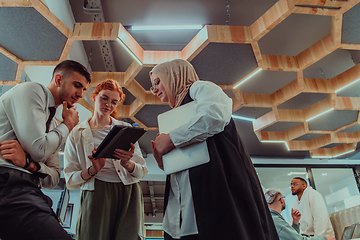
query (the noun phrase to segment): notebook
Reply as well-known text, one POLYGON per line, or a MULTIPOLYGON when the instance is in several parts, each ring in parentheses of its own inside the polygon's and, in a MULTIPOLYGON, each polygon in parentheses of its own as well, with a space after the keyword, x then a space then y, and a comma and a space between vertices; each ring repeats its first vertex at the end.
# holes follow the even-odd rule
POLYGON ((341 239, 340 240, 358 239, 360 239, 360 224, 358 223, 354 224, 353 224, 344 228, 341 239))
MULTIPOLYGON (((163 156, 163 162, 164 170, 165 174, 169 174, 177 172, 209 162, 210 158, 206 142, 205 140, 204 142, 196 143, 186 146, 182 148, 177 148, 168 153, 163 156)), ((188 122, 197 114, 194 108, 195 101, 191 102, 186 104, 158 115, 158 119, 159 133, 168 133, 172 130, 175 129, 188 122)))

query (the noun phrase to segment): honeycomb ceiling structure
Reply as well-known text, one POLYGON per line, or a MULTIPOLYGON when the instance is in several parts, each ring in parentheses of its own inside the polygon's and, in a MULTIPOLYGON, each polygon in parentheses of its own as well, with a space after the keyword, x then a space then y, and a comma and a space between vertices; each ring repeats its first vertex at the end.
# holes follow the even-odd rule
MULTIPOLYGON (((113 15, 107 15, 110 1, 103 1, 103 14, 110 22, 77 21, 82 17, 74 13, 76 22, 73 29, 69 28, 39 0, 0 0, 0 82, 1 94, 13 86, 30 80, 24 71, 24 66, 54 66, 67 58, 73 44, 79 42, 83 43, 92 68, 92 87, 108 77, 118 81, 127 95, 127 99, 118 109, 118 118, 124 118, 137 123, 148 131, 156 134, 157 128, 156 115, 170 109, 149 91, 150 83, 148 75, 149 70, 158 63, 177 58, 185 59, 192 63, 201 78, 217 83, 233 101, 233 114, 250 120, 239 127, 241 135, 256 136, 256 142, 263 144, 279 144, 290 153, 298 153, 316 158, 333 158, 356 151, 360 138, 359 114, 360 106, 360 0, 337 1, 315 0, 291 0, 267 1, 268 5, 257 6, 257 14, 252 14, 256 18, 238 21, 248 25, 236 25, 237 16, 228 24, 220 24, 216 21, 206 25, 199 31, 188 33, 189 41, 183 46, 175 40, 160 47, 147 44, 147 39, 129 29, 130 22, 116 22, 117 18, 113 15), (94 59, 106 65, 106 59, 98 60, 98 55, 105 54, 95 47, 102 41, 112 47, 111 54, 116 66, 109 66, 116 71, 107 71, 96 65, 94 59)), ((90 91, 79 103, 92 112, 93 104, 89 98, 90 91)), ((150 32, 150 38, 166 38, 162 33, 152 36, 150 32)), ((230 10, 233 17, 239 8, 235 5, 230 10)), ((250 153, 254 152, 253 146, 247 146, 250 153)), ((74 11, 76 3, 70 1, 74 11)))

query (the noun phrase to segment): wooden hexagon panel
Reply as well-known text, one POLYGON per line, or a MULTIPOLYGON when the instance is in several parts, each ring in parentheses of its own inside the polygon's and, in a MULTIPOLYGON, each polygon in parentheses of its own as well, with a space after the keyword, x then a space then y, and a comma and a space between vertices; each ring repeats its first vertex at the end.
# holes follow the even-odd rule
MULTIPOLYGON (((156 115, 169 109, 155 96, 151 94, 148 73, 151 68, 161 62, 178 58, 186 59, 193 64, 201 79, 209 80, 217 84, 232 98, 234 117, 249 120, 252 125, 252 132, 259 143, 282 143, 289 152, 306 152, 313 157, 333 158, 355 151, 360 138, 359 118, 360 102, 360 0, 337 1, 312 0, 289 0, 269 1, 252 15, 253 8, 249 7, 248 13, 256 18, 241 19, 240 8, 241 1, 231 8, 226 23, 221 24, 219 20, 205 22, 201 30, 188 32, 189 41, 185 44, 173 39, 163 43, 161 49, 148 43, 149 39, 162 38, 164 42, 168 36, 161 32, 149 34, 147 38, 129 28, 130 24, 136 23, 136 19, 116 17, 107 13, 111 10, 110 2, 120 5, 114 1, 103 1, 103 7, 94 14, 84 13, 75 14, 76 8, 80 3, 69 1, 73 9, 76 23, 71 30, 40 0, 0 0, 0 73, 1 95, 7 88, 26 81, 27 77, 23 70, 25 66, 54 66, 67 58, 73 44, 78 41, 83 44, 92 69, 92 87, 106 78, 114 79, 121 84, 128 98, 118 109, 118 117, 130 119, 149 131, 157 131, 156 115), (101 65, 94 65, 101 58, 101 65), (103 51, 112 47, 113 51, 103 51), (105 22, 106 17, 112 22, 105 22)), ((94 105, 87 94, 79 103, 91 111, 94 105)), ((199 1, 203 6, 205 12, 207 2, 199 1)), ((147 15, 141 19, 146 22, 147 15)), ((139 12, 147 9, 143 6, 139 12)), ((132 7, 124 4, 123 8, 132 7)))

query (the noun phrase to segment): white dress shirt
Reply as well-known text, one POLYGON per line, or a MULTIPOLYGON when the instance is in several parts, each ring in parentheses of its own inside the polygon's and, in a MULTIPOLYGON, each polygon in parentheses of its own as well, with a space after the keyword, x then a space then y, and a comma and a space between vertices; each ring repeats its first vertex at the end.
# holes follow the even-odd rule
MULTIPOLYGON (((196 102, 195 107, 197 114, 190 122, 183 125, 169 133, 171 139, 177 148, 183 147, 192 143, 205 141, 209 137, 223 131, 225 127, 230 121, 232 112, 232 100, 215 84, 211 82, 198 80, 191 85, 190 90, 190 97, 196 102)), ((163 221, 163 229, 173 238, 179 238, 182 236, 192 235, 198 233, 189 177, 189 170, 185 170, 170 175, 170 190, 167 207, 165 213, 163 221), (180 215, 182 220, 180 227, 180 215)))
MULTIPOLYGON (((45 179, 41 179, 41 183, 44 188, 50 189, 55 187, 59 181, 60 175, 59 150, 69 133, 68 127, 64 124, 57 125, 55 119, 51 122, 50 131, 46 134, 46 123, 50 113, 49 107, 55 107, 55 102, 52 94, 48 88, 38 83, 31 82, 17 85, 0 97, 0 142, 7 140, 18 140, 24 151, 30 154, 32 160, 39 163, 40 167, 39 172, 49 174, 45 179)), ((0 166, 12 168, 29 173, 30 172, 20 167, 18 167, 4 160, 0 154, 0 166)))
POLYGON ((307 235, 330 235, 335 237, 334 231, 328 214, 325 202, 321 194, 315 190, 309 185, 304 191, 302 196, 300 200, 296 200, 293 208, 298 210, 301 214, 300 223, 300 233, 307 235))
MULTIPOLYGON (((94 148, 94 142, 92 132, 89 123, 90 118, 75 127, 71 132, 66 142, 64 153, 64 173, 68 189, 75 189, 81 187, 82 190, 94 190, 94 179, 93 177, 88 180, 84 180, 81 176, 82 170, 86 169, 92 165, 92 163, 88 157, 88 156, 92 155, 92 151, 94 148)), ((130 173, 121 165, 119 160, 112 160, 119 178, 126 186, 137 182, 146 175, 148 171, 146 167, 146 163, 143 157, 138 143, 136 141, 135 146, 135 150, 132 158, 131 159, 135 164, 134 172, 130 173)), ((112 122, 112 125, 120 125, 131 126, 130 124, 111 118, 112 122)))

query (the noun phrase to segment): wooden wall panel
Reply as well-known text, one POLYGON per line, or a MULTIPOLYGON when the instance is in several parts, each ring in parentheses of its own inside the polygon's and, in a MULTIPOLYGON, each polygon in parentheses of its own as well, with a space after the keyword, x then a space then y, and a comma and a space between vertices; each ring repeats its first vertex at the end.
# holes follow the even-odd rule
POLYGON ((359 63, 355 65, 355 66, 340 74, 331 79, 331 81, 333 85, 335 90, 337 90, 341 88, 350 84, 351 83, 360 79, 360 63, 359 63))
POLYGON ((263 70, 280 71, 298 71, 299 69, 299 65, 296 58, 292 56, 274 55, 262 55, 262 59, 263 61, 262 66, 261 66, 263 70))
POLYGON ((276 3, 266 12, 256 21, 250 26, 250 30, 254 41, 258 41, 260 39, 267 33, 287 17, 291 14, 291 7, 293 6, 289 6, 289 1, 285 0, 280 0, 276 3))
POLYGON ((271 94, 272 102, 273 100, 273 105, 279 105, 284 102, 296 96, 302 92, 302 90, 300 86, 299 87, 299 82, 296 80, 293 81, 282 88, 271 94))
POLYGON ((118 36, 120 27, 122 25, 119 23, 112 23, 98 22, 94 22, 92 23, 76 23, 72 37, 73 40, 116 40, 118 36))
POLYGON ((328 9, 313 7, 307 7, 295 6, 295 7, 292 12, 298 14, 304 14, 317 15, 330 16, 334 16, 338 14, 339 12, 339 10, 335 9, 328 9))
POLYGON ((209 26, 208 25, 201 29, 195 37, 182 49, 181 54, 181 58, 190 61, 202 50, 211 42, 207 39, 209 38, 208 34, 208 30, 209 26))
POLYGON ((255 132, 259 131, 277 122, 277 121, 274 110, 256 119, 253 123, 253 127, 255 132))
POLYGON ((0 7, 32 7, 32 1, 30 0, 0 0, 0 7))
POLYGON ((210 42, 225 43, 250 43, 252 42, 251 33, 249 27, 239 26, 234 26, 214 25, 209 25, 207 26, 208 34, 208 39, 210 42))
POLYGON ((290 141, 297 138, 302 136, 308 133, 309 129, 308 124, 306 123, 302 123, 298 125, 285 131, 284 134, 286 141, 290 141))
POLYGON ((144 62, 143 60, 144 67, 152 67, 159 63, 170 60, 182 58, 181 53, 181 51, 144 51, 144 62))
POLYGON ((330 34, 317 42, 313 45, 296 56, 296 57, 298 61, 300 69, 304 69, 311 65, 319 60, 332 52, 336 49, 336 46, 333 41, 330 34))
POLYGON ((334 88, 331 80, 329 79, 322 79, 308 78, 304 78, 304 88, 303 92, 318 93, 334 93, 334 88))
POLYGON ((272 107, 271 99, 271 95, 267 94, 263 94, 247 93, 243 93, 243 102, 245 106, 256 107, 272 107))
POLYGON ((118 82, 122 86, 124 86, 124 82, 125 74, 124 72, 92 72, 91 79, 91 86, 95 86, 105 79, 112 79, 118 82))

